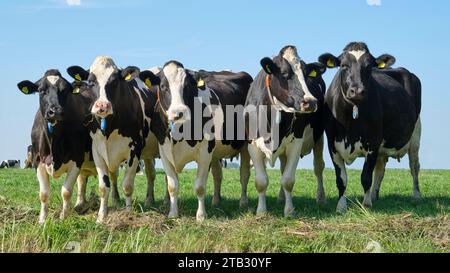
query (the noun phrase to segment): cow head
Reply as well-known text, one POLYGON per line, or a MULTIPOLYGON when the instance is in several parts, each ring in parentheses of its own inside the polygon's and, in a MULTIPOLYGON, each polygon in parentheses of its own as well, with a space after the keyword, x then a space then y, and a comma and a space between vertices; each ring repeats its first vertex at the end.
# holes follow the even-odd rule
POLYGON ((352 42, 345 47, 342 54, 338 57, 328 53, 324 54, 319 57, 319 62, 320 62, 330 68, 340 67, 338 74, 340 78, 340 84, 342 88, 343 95, 349 100, 356 105, 360 104, 367 96, 370 83, 371 74, 374 69, 386 69, 390 67, 395 63, 395 59, 393 56, 386 54, 376 58, 371 54, 366 44, 359 42, 352 42))
POLYGON ((270 77, 270 89, 274 103, 284 111, 292 113, 311 113, 317 111, 317 100, 310 92, 305 79, 308 75, 308 67, 299 57, 295 46, 286 46, 280 51, 279 55, 271 59, 267 57, 262 59, 260 63, 263 69, 270 77))
POLYGON ((185 101, 185 97, 195 96, 198 91, 198 87, 196 77, 196 73, 190 70, 186 70, 182 64, 176 61, 170 61, 165 64, 161 71, 156 75, 149 71, 143 71, 140 75, 140 79, 145 83, 151 83, 153 85, 159 85, 160 91, 160 102, 167 113, 168 120, 173 123, 182 123, 190 120, 190 110, 185 101))
POLYGON ((137 67, 128 67, 122 70, 118 68, 110 57, 101 56, 96 58, 89 70, 87 71, 81 67, 77 66, 72 66, 67 69, 68 74, 77 81, 86 81, 90 90, 95 94, 96 99, 91 108, 91 113, 100 118, 106 118, 114 113, 113 104, 120 100, 120 91, 128 87, 128 82, 132 81, 138 76, 140 71, 137 67))
POLYGON ((41 113, 48 123, 54 126, 59 122, 65 119, 64 109, 66 104, 67 97, 71 94, 79 94, 79 88, 73 85, 63 78, 58 70, 48 70, 41 79, 34 83, 30 81, 22 81, 17 86, 21 92, 27 95, 39 93, 39 105, 41 113))

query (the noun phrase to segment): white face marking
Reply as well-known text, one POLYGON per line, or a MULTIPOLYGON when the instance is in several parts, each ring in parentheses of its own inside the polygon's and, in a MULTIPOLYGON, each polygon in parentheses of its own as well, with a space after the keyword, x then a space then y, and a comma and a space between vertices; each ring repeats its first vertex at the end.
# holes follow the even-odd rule
POLYGON ((114 71, 118 69, 111 57, 104 56, 100 56, 96 58, 94 62, 90 68, 90 72, 95 75, 98 84, 100 88, 99 93, 99 97, 98 101, 107 102, 108 102, 108 99, 107 99, 105 87, 109 79, 114 71))
POLYGON ((315 99, 315 98, 311 93, 309 90, 305 80, 301 66, 300 58, 295 47, 290 47, 285 50, 285 51, 282 57, 290 64, 292 69, 296 75, 300 83, 302 89, 305 93, 305 94, 304 98, 315 99))
POLYGON ((47 76, 47 80, 53 85, 55 85, 60 78, 59 76, 47 76))
MULTIPOLYGON (((168 110, 169 121, 170 119, 171 121, 175 113, 181 112, 187 115, 187 107, 184 102, 183 97, 184 84, 186 76, 185 70, 181 67, 180 67, 173 63, 171 63, 164 67, 163 72, 165 76, 168 81, 171 95, 171 104, 168 110)), ((183 117, 185 119, 189 118, 183 117)))
POLYGON ((359 59, 367 52, 364 50, 360 50, 356 51, 349 51, 348 53, 352 55, 356 58, 357 61, 359 61, 359 59))

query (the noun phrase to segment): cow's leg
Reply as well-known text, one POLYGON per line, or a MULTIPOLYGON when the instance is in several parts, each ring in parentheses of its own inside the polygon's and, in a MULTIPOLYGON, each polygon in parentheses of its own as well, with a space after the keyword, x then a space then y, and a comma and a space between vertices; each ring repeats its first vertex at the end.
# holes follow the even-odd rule
POLYGON ((153 158, 144 160, 146 177, 147 177, 147 192, 145 204, 145 207, 149 208, 150 207, 154 204, 155 200, 154 195, 154 184, 156 176, 155 164, 155 160, 156 159, 153 158))
POLYGON ((77 178, 77 188, 78 186, 77 193, 77 200, 74 209, 78 214, 81 214, 82 213, 87 202, 86 201, 86 192, 87 180, 87 176, 85 175, 80 174, 77 178))
POLYGON ((314 172, 317 179, 317 193, 316 197, 317 203, 321 204, 325 204, 326 202, 326 197, 323 182, 323 173, 325 166, 324 160, 323 157, 324 137, 322 136, 313 148, 314 162, 314 172))
POLYGON ((133 162, 131 166, 128 163, 127 165, 124 176, 123 183, 122 185, 125 197, 126 209, 130 211, 132 210, 132 195, 134 191, 134 182, 138 165, 139 165, 139 159, 136 157, 134 157, 132 162, 133 162))
POLYGON ((69 215, 71 207, 71 198, 74 184, 80 172, 80 169, 75 165, 77 164, 73 163, 73 166, 67 174, 63 185, 61 191, 61 196, 63 200, 63 207, 62 211, 60 215, 60 219, 63 220, 69 215))
POLYGON ((259 195, 258 200, 257 215, 261 215, 266 213, 267 209, 266 204, 266 191, 269 183, 267 174, 266 170, 265 159, 265 155, 253 143, 248 146, 248 150, 253 162, 255 170, 255 185, 259 195))
POLYGON ((209 153, 207 149, 203 149, 200 153, 201 153, 197 161, 198 166, 197 171, 195 182, 195 190, 198 200, 198 209, 196 215, 197 221, 203 221, 206 217, 205 201, 206 189, 206 183, 212 158, 212 153, 209 153))
POLYGON ((166 173, 167 187, 167 191, 169 192, 170 202, 170 209, 168 217, 171 218, 175 218, 179 216, 177 201, 179 188, 178 177, 177 173, 174 167, 167 158, 160 146, 160 151, 161 159, 164 169, 166 173))
MULTIPOLYGON (((284 154, 279 156, 280 162, 280 167, 281 175, 283 175, 285 168, 287 160, 286 154, 285 156, 284 154)), ((285 201, 285 195, 284 190, 282 185, 280 183, 280 188, 278 198, 278 202, 280 203, 284 203, 285 201)))
POLYGON ((169 205, 170 203, 170 195, 168 185, 168 177, 169 176, 165 175, 165 183, 166 187, 164 188, 166 188, 164 201, 164 205, 169 205))
POLYGON ((376 163, 377 162, 378 154, 377 152, 371 152, 373 153, 369 153, 366 157, 366 160, 364 164, 363 169, 361 176, 361 183, 363 187, 365 195, 364 198, 363 205, 367 208, 368 208, 372 207, 372 203, 371 190, 373 178, 373 174, 376 163))
POLYGON ((118 184, 119 170, 118 170, 114 172, 109 172, 109 175, 111 183, 112 197, 112 201, 113 207, 118 208, 120 207, 120 197, 118 189, 118 184))
POLYGON ((379 194, 382 181, 384 177, 385 171, 385 167, 387 162, 387 158, 380 156, 379 156, 377 160, 374 172, 374 182, 372 188, 372 194, 371 192, 372 201, 375 201, 379 199, 379 194))
POLYGON ((285 197, 285 201, 284 216, 289 217, 294 214, 294 208, 292 198, 292 193, 295 182, 295 177, 296 171, 300 156, 303 140, 296 140, 294 145, 286 149, 286 156, 287 160, 282 176, 281 180, 281 184, 284 190, 285 197))
POLYGON ((50 185, 49 176, 46 170, 45 165, 44 163, 39 163, 38 167, 37 168, 37 176, 39 183, 39 196, 41 204, 41 207, 39 219, 39 224, 43 224, 45 221, 48 214, 49 201, 50 197, 50 185))
POLYGON ((331 148, 330 147, 330 152, 333 163, 335 170, 336 180, 336 184, 338 189, 339 195, 339 199, 336 210, 339 213, 345 213, 347 210, 347 201, 345 195, 345 193, 347 185, 347 176, 345 164, 343 159, 340 155, 336 153, 336 154, 332 152, 331 148))
POLYGON ((411 173, 413 177, 413 197, 417 199, 421 199, 421 195, 419 185, 419 176, 420 166, 419 155, 421 135, 421 122, 420 117, 416 125, 411 141, 410 147, 408 153, 410 167, 411 173))
POLYGON ((250 176, 250 156, 248 152, 248 148, 246 146, 242 148, 240 155, 241 162, 240 171, 241 194, 240 203, 240 208, 244 208, 248 206, 248 200, 247 189, 250 176))
POLYGON ((111 184, 110 183, 110 179, 108 175, 109 173, 107 165, 103 158, 101 157, 95 149, 93 149, 93 156, 96 166, 97 173, 99 182, 100 205, 97 218, 97 223, 102 224, 107 216, 108 210, 108 201, 111 184))
POLYGON ((215 159, 211 161, 211 170, 214 182, 214 194, 212 200, 212 206, 216 207, 220 205, 221 199, 221 183, 223 178, 222 167, 220 160, 216 159, 215 159))

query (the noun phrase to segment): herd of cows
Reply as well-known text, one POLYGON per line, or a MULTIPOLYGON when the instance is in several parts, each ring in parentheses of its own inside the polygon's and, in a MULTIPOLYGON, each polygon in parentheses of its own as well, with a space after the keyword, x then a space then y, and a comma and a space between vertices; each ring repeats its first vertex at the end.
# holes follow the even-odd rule
POLYGON ((300 58, 295 46, 286 46, 273 58, 263 58, 260 62, 262 68, 254 80, 248 73, 197 71, 187 69, 178 61, 169 61, 164 66, 142 71, 136 67, 119 68, 110 57, 98 56, 88 70, 79 66, 68 67, 67 72, 74 80, 68 81, 56 70, 48 70, 37 82, 21 81, 17 87, 25 94, 39 93, 39 108, 36 114, 32 130, 31 164, 35 168, 40 187, 39 197, 41 202, 40 223, 44 223, 48 213, 50 189, 50 177, 57 178, 66 174, 61 193, 63 204, 61 219, 66 218, 71 211, 71 198, 75 180, 79 186, 75 211, 86 204, 86 183, 89 176, 98 176, 100 204, 96 222, 101 223, 107 218, 110 189, 113 203, 117 207, 120 200, 117 183, 120 165, 125 164, 122 186, 127 209, 131 209, 135 178, 140 160, 144 161, 148 185, 145 206, 151 206, 154 201, 155 159, 160 158, 164 167, 170 206, 169 217, 178 217, 179 174, 187 163, 195 161, 198 165, 194 185, 198 200, 197 221, 206 218, 205 198, 207 177, 211 169, 214 182, 213 205, 219 205, 222 176, 222 159, 240 157, 241 207, 248 204, 247 189, 252 163, 255 171, 255 183, 258 196, 257 214, 266 213, 266 190, 268 186, 267 163, 273 165, 278 158, 281 164, 281 186, 279 198, 285 202, 284 214, 289 217, 294 211, 292 193, 299 159, 312 152, 314 156, 314 171, 318 181, 317 202, 326 202, 322 174, 325 166, 323 158, 324 134, 328 141, 328 150, 334 166, 339 197, 337 211, 344 212, 347 208, 345 193, 347 185, 346 164, 350 164, 358 157, 366 158, 360 179, 364 190, 364 205, 369 208, 378 197, 388 158, 400 159, 408 153, 413 181, 413 197, 420 198, 418 175, 420 166, 419 162, 421 94, 421 82, 414 74, 403 68, 392 68, 396 58, 387 54, 375 58, 364 43, 352 42, 346 46, 340 55, 324 54, 319 57, 319 62, 307 64, 300 58), (322 76, 329 67, 339 69, 327 91, 322 76), (226 113, 230 106, 243 107, 243 114, 205 115, 205 112, 219 110, 226 113), (269 133, 250 134, 250 128, 257 123, 269 133), (223 138, 189 129, 197 127, 209 129, 223 138), (244 134, 239 134, 239 123, 243 122, 244 134), (203 111, 195 111, 199 101, 203 111), (220 129, 219 124, 234 124, 220 129), (270 107, 276 111, 259 111, 270 107))

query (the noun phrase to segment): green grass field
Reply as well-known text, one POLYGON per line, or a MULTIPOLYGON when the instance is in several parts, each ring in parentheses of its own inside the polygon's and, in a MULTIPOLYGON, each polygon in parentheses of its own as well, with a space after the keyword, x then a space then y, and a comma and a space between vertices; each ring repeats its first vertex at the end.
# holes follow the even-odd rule
MULTIPOLYGON (((207 186, 208 219, 202 223, 195 222, 197 203, 193 188, 194 170, 185 171, 180 177, 180 219, 167 219, 168 208, 163 204, 165 185, 163 171, 158 172, 156 184, 156 206, 150 210, 142 210, 146 188, 145 176, 138 176, 136 180, 134 213, 111 209, 106 225, 95 224, 95 210, 81 217, 73 213, 66 221, 60 221, 58 217, 61 207, 60 187, 62 180, 52 182, 50 217, 44 226, 38 226, 37 221, 39 212, 38 185, 34 170, 0 170, 0 252, 70 252, 75 244, 80 244, 80 252, 368 252, 367 246, 371 241, 379 242, 382 252, 450 252, 450 171, 422 171, 420 176, 423 199, 419 201, 412 199, 412 181, 408 170, 387 170, 382 186, 380 198, 369 212, 358 205, 362 198, 362 187, 359 182, 360 171, 349 171, 348 196, 350 207, 345 215, 336 215, 337 194, 333 170, 326 170, 324 175, 327 204, 321 207, 315 202, 316 186, 315 177, 312 171, 298 170, 294 192, 297 217, 288 220, 283 217, 283 205, 277 202, 279 186, 279 171, 269 171, 270 183, 268 191, 268 215, 261 217, 255 216, 257 197, 252 174, 249 186, 249 209, 239 210, 240 183, 238 170, 225 170, 222 191, 223 198, 221 208, 210 208, 213 186, 211 174, 207 186)), ((90 177, 87 194, 96 193, 98 181, 90 177)), ((97 198, 91 195, 94 204, 97 198)))

